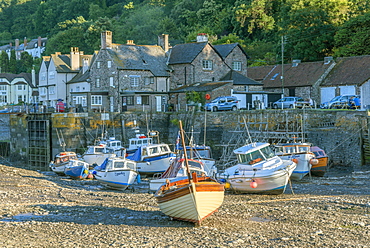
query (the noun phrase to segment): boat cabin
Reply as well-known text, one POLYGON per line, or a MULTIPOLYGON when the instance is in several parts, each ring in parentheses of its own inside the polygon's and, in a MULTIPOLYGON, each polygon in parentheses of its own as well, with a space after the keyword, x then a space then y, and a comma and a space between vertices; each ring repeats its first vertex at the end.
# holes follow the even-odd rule
POLYGON ((277 145, 275 147, 275 151, 277 155, 290 154, 306 153, 310 153, 310 150, 311 144, 307 143, 287 143, 289 144, 277 145))
POLYGON ((58 154, 55 157, 55 164, 65 163, 69 161, 69 160, 76 159, 77 159, 77 156, 75 152, 62 152, 58 154))
POLYGON ((235 150, 234 151, 237 157, 239 163, 243 164, 247 164, 251 165, 274 157, 276 156, 271 147, 269 143, 252 143, 247 145, 246 145, 235 150))
POLYGON ((152 138, 148 137, 143 134, 137 134, 135 138, 133 138, 129 139, 129 146, 128 150, 135 150, 142 146, 150 144, 152 144, 152 138))
POLYGON ((110 158, 112 159, 108 159, 106 166, 107 170, 117 170, 128 169, 128 168, 136 171, 136 163, 133 161, 124 159, 116 158, 110 158))
MULTIPOLYGON (((212 157, 211 148, 208 146, 202 146, 198 145, 196 146, 191 146, 193 147, 187 146, 186 149, 187 155, 189 158, 206 159, 212 159, 212 157)), ((184 149, 181 147, 178 149, 181 151, 184 149)))
POLYGON ((110 153, 114 153, 114 151, 113 151, 105 145, 101 144, 100 145, 94 146, 88 146, 88 150, 84 153, 87 154, 93 154, 110 153))
POLYGON ((171 151, 168 145, 166 144, 156 144, 158 145, 153 145, 142 147, 142 157, 148 157, 157 156, 165 154, 171 153, 171 151))

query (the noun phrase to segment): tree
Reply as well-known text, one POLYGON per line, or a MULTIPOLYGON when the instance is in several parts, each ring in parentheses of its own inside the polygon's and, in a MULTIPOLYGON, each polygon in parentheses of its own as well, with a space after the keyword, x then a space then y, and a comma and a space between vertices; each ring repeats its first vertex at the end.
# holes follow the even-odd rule
POLYGON ((9 71, 9 59, 8 54, 4 51, 2 51, 0 55, 0 63, 1 73, 8 73, 9 71))
POLYGON ((17 73, 17 66, 16 57, 15 50, 11 50, 11 52, 9 62, 9 72, 15 74, 17 73))
POLYGON ((334 56, 351 56, 366 55, 370 54, 370 12, 352 19, 345 23, 340 27, 338 31, 334 37, 335 43, 334 56))
POLYGON ((22 52, 21 55, 20 60, 17 60, 17 73, 20 73, 25 72, 30 73, 32 69, 34 64, 33 57, 29 54, 26 52, 22 52))

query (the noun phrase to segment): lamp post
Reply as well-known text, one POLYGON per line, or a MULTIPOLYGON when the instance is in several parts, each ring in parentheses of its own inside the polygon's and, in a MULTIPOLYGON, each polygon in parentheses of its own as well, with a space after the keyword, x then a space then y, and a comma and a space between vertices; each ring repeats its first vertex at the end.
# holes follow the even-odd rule
POLYGON ((282 70, 281 74, 282 90, 282 97, 284 97, 284 36, 282 36, 281 39, 281 44, 282 60, 282 64, 281 68, 282 70))

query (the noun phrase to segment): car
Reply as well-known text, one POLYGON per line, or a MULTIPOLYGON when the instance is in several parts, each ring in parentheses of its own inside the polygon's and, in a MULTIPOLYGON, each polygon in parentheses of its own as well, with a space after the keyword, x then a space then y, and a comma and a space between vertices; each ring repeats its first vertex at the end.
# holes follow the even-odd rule
POLYGON ((359 97, 358 95, 350 94, 345 94, 347 95, 342 95, 334 97, 334 98, 327 102, 323 102, 320 106, 321 109, 335 109, 348 108, 349 100, 353 97, 359 97))
POLYGON ((235 111, 239 109, 238 104, 239 100, 234 96, 222 96, 216 98, 209 103, 206 103, 205 105, 205 109, 208 111, 215 111, 213 112, 224 110, 230 110, 235 111))
POLYGON ((275 109, 281 108, 279 109, 286 108, 301 108, 306 105, 308 104, 309 105, 310 103, 302 98, 300 97, 295 97, 289 96, 291 97, 284 97, 277 101, 272 104, 272 107, 275 109))

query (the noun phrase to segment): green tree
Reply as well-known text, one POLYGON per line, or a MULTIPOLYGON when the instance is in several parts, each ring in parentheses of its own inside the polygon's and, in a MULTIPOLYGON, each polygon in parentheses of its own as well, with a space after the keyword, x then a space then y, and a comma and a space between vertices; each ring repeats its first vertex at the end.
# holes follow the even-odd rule
POLYGON ((370 12, 352 19, 345 23, 339 29, 334 38, 335 42, 335 56, 351 56, 366 55, 370 54, 370 12))
POLYGON ((17 73, 17 66, 16 57, 15 50, 11 50, 9 62, 9 72, 15 74, 17 73))
POLYGON ((25 72, 30 73, 32 69, 34 64, 33 57, 29 54, 27 52, 23 52, 22 51, 20 60, 17 60, 17 73, 20 73, 25 72))
POLYGON ((49 55, 54 53, 56 52, 60 52, 63 54, 69 54, 70 52, 71 47, 79 47, 79 51, 83 51, 87 54, 91 53, 93 52, 89 45, 88 47, 85 42, 84 35, 84 30, 80 27, 74 27, 64 31, 61 31, 51 38, 48 41, 45 53, 49 55))
POLYGON ((8 73, 9 71, 9 59, 8 54, 4 51, 2 51, 0 55, 0 63, 1 73, 8 73))

